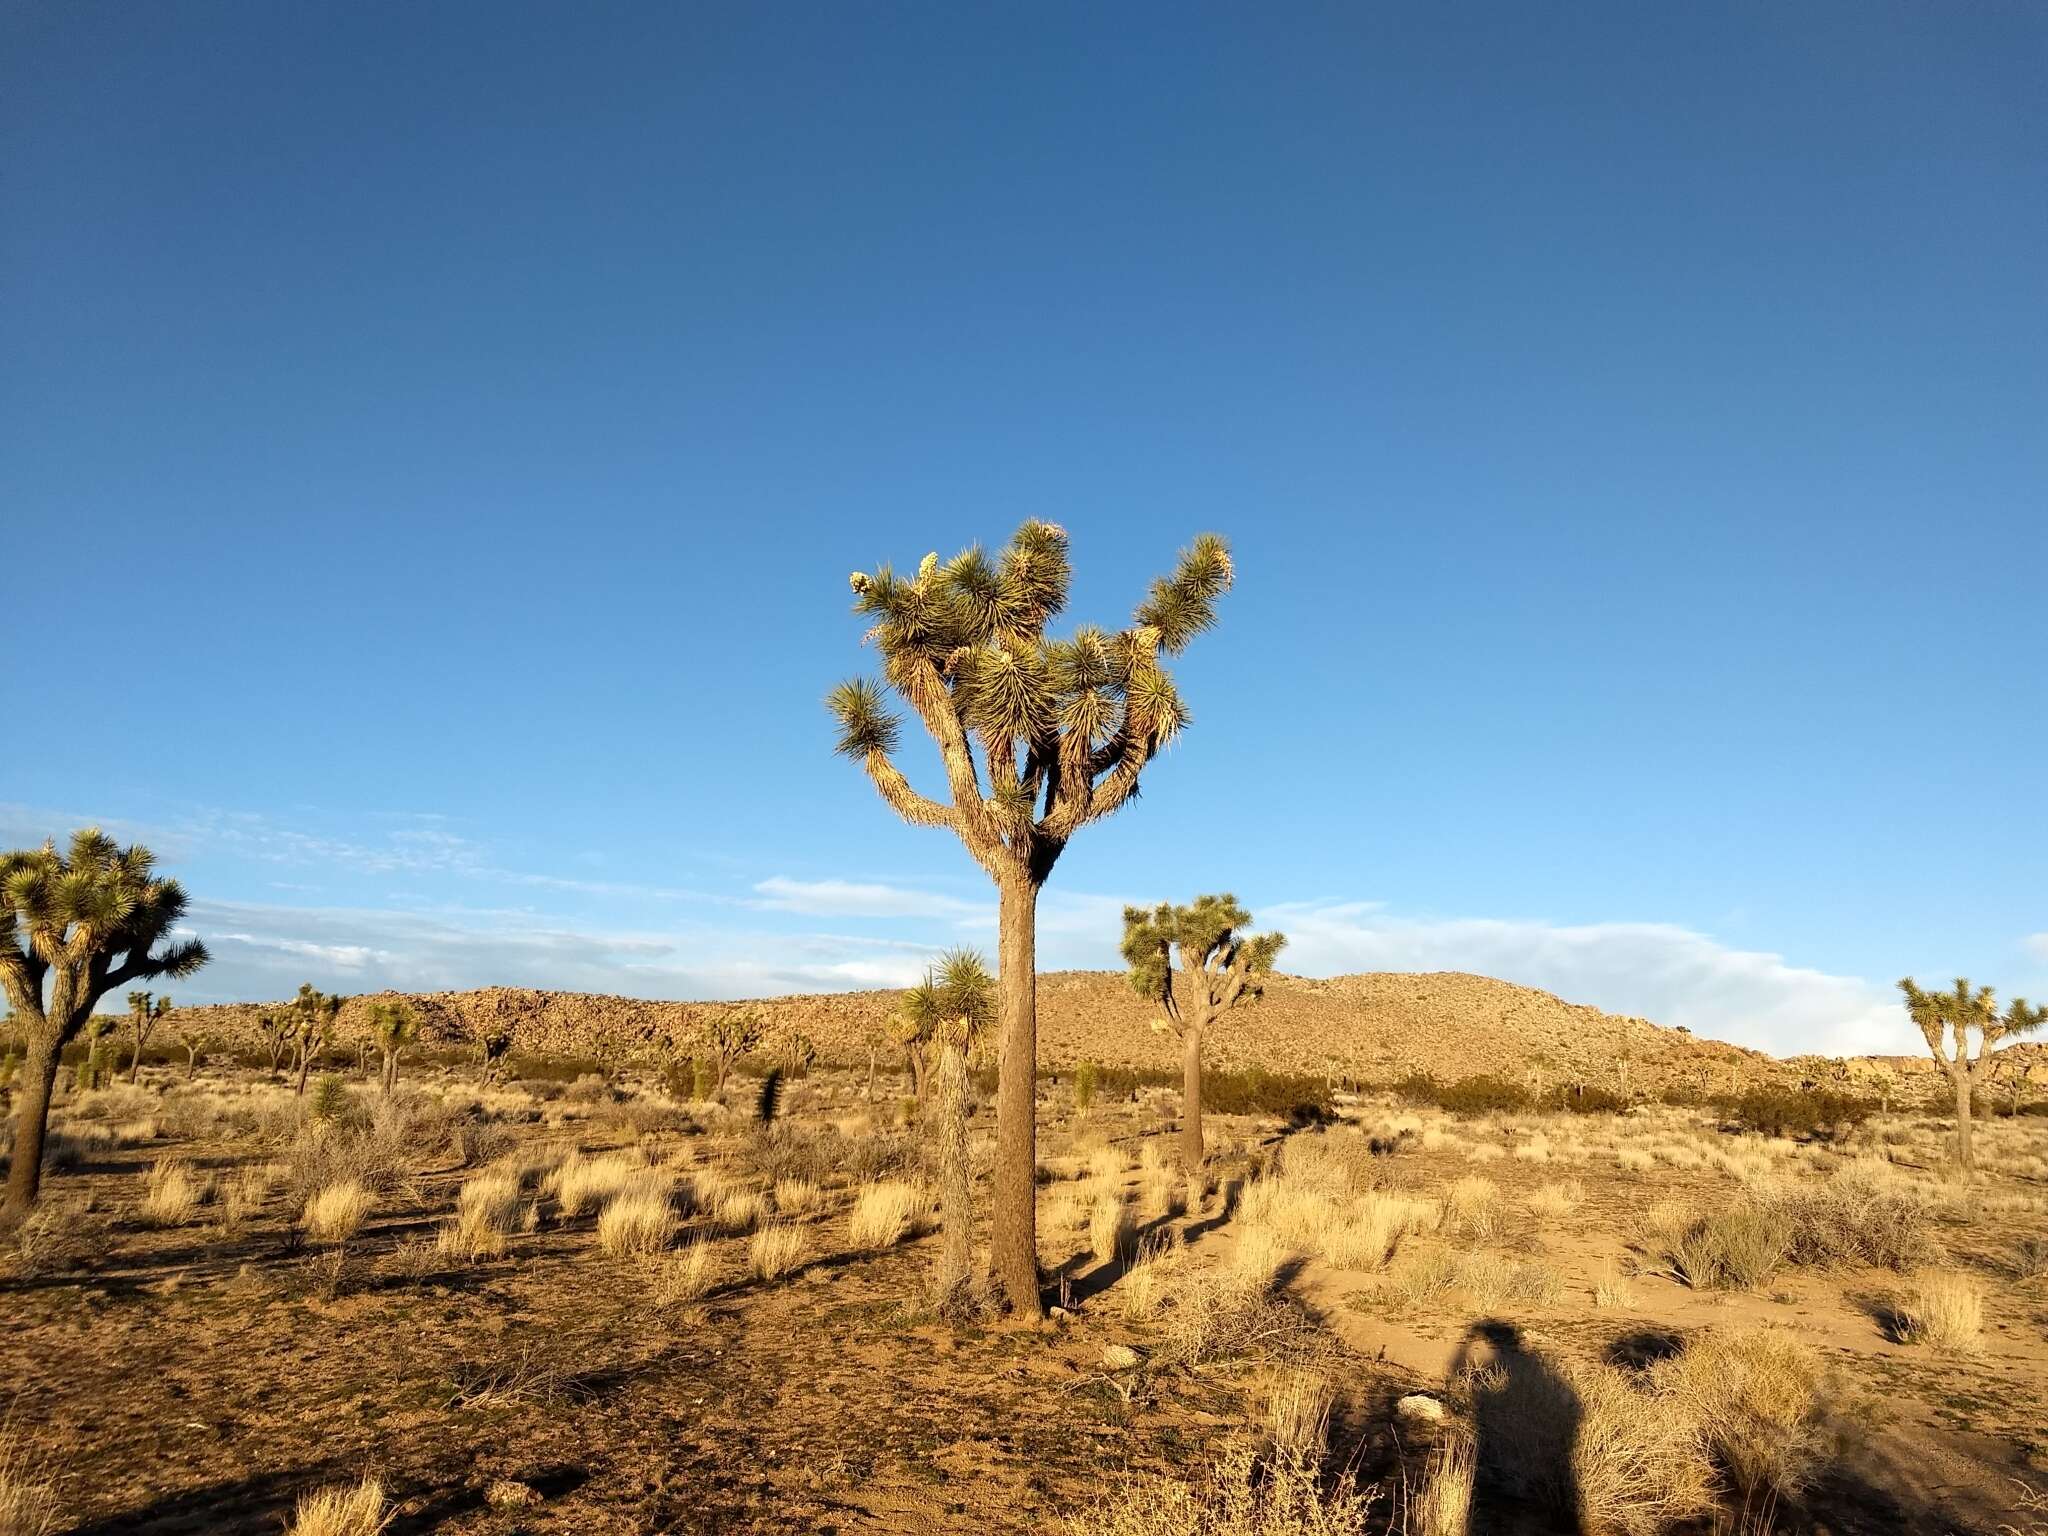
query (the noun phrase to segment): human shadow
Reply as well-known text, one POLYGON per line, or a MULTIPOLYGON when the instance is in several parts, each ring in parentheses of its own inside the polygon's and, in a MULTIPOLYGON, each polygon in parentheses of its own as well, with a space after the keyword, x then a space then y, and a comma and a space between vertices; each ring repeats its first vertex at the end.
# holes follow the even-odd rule
POLYGON ((1472 1325, 1461 1340, 1450 1368, 1451 1384, 1465 1383, 1472 1402, 1475 1476, 1466 1529, 1471 1536, 1525 1529, 1530 1505, 1542 1506, 1553 1529, 1577 1535, 1582 1529, 1579 1490, 1571 1459, 1584 1412, 1577 1392, 1562 1374, 1524 1343, 1520 1329, 1507 1321, 1487 1318, 1472 1325))

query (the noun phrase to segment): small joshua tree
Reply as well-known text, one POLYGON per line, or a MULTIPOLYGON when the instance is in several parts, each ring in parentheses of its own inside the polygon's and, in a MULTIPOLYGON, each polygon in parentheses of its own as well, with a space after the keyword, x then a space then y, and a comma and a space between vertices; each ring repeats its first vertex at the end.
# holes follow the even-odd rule
POLYGON ((0 1224, 23 1218, 39 1196, 48 1111, 62 1050, 85 1026, 100 998, 131 981, 190 976, 206 962, 208 952, 197 939, 172 940, 187 903, 178 883, 157 877, 150 851, 137 845, 124 849, 94 828, 77 832, 66 853, 47 842, 41 849, 0 854, 0 979, 25 1037, 24 1081, 18 1097, 14 1146, 0 1224))
POLYGON ((84 1026, 81 1037, 86 1047, 85 1055, 77 1071, 76 1082, 79 1091, 91 1091, 106 1087, 113 1068, 112 1050, 108 1043, 114 1027, 114 1021, 105 1015, 94 1015, 84 1026))
POLYGON ((969 949, 950 950, 904 998, 904 1013, 935 1046, 938 1102, 935 1118, 938 1146, 942 1239, 935 1261, 934 1300, 942 1310, 952 1306, 970 1280, 972 1200, 967 1126, 970 1088, 968 1060, 995 1018, 995 985, 981 956, 969 949))
POLYGON ((310 1067, 316 1056, 326 1048, 331 1028, 343 1002, 339 996, 321 993, 309 983, 303 983, 291 1004, 290 1033, 295 1056, 296 1090, 299 1097, 304 1097, 310 1067))
POLYGON ((1971 1137, 1974 1087, 1989 1063, 1995 1063, 1994 1050, 1999 1041, 2029 1033, 2048 1021, 2048 1006, 2030 1006, 2024 998, 2014 998, 2002 1015, 1997 1012, 1993 987, 1972 988, 1967 979, 1958 978, 1948 992, 1925 992, 1909 977, 1898 982, 1910 1018, 1921 1032, 1934 1059, 1948 1075, 1954 1088, 1957 1129, 1957 1164, 1959 1177, 1967 1181, 1975 1171, 1971 1137), (1969 1031, 1976 1030, 1979 1042, 1975 1055, 1970 1055, 1969 1031))
POLYGON ((152 1000, 151 992, 142 990, 128 992, 133 1050, 129 1068, 128 1080, 132 1085, 139 1080, 139 1071, 148 1039, 172 1008, 171 999, 166 995, 152 1000))
POLYGON ((285 1057, 290 1052, 294 1037, 295 1022, 289 1015, 266 1009, 257 1015, 257 1026, 269 1059, 269 1069, 272 1074, 280 1072, 285 1057))
POLYGON ((892 1042, 902 1049, 911 1078, 912 1096, 920 1107, 926 1102, 931 1076, 931 1057, 934 1041, 930 1016, 918 997, 919 989, 913 988, 906 992, 899 1010, 887 1020, 885 1027, 892 1042))
POLYGON ((715 1064, 717 1093, 722 1093, 732 1067, 738 1060, 759 1048, 764 1035, 760 1017, 750 1009, 727 1009, 712 1018, 705 1026, 704 1042, 715 1064))
POLYGON ((1231 894, 1205 895, 1185 907, 1163 904, 1149 912, 1135 907, 1125 909, 1122 950, 1134 991, 1161 1007, 1164 1017, 1154 1020, 1153 1029, 1174 1034, 1183 1047, 1184 1110, 1181 1137, 1182 1162, 1189 1175, 1200 1170, 1205 1156, 1201 1121, 1201 1060, 1205 1032, 1236 1004, 1257 1000, 1263 993, 1258 977, 1269 971, 1286 938, 1277 932, 1253 937, 1242 934, 1252 918, 1231 894))
POLYGON ((369 1020, 373 1037, 382 1055, 382 1092, 388 1096, 394 1091, 398 1080, 400 1052, 418 1037, 418 1020, 410 1007, 402 1001, 379 1001, 372 1004, 369 1011, 369 1020))
POLYGON ((220 1047, 220 1040, 210 1032, 194 1030, 183 1030, 176 1043, 183 1048, 187 1056, 186 1081, 191 1081, 195 1076, 198 1061, 220 1047))
POLYGON ((481 1080, 486 1087, 494 1081, 510 1053, 515 1038, 510 1025, 500 1023, 484 1027, 477 1037, 477 1055, 481 1080))
POLYGON ((1085 625, 1064 641, 1047 637, 1046 626, 1066 605, 1070 576, 1066 533, 1048 521, 1025 523, 994 561, 974 546, 943 565, 931 553, 908 579, 885 567, 851 576, 856 612, 869 617, 887 685, 913 709, 938 748, 946 772, 947 801, 916 791, 894 760, 902 721, 888 710, 881 686, 862 678, 842 683, 827 700, 841 727, 836 750, 861 763, 884 800, 909 823, 950 829, 997 885, 999 914, 999 1062, 993 1268, 1019 1317, 1040 1317, 1035 1225, 1035 917, 1038 894, 1071 838, 1132 800, 1144 768, 1188 724, 1188 714, 1163 663, 1213 623, 1216 601, 1233 583, 1232 561, 1223 539, 1205 533, 1182 554, 1173 577, 1156 580, 1128 627, 1113 634, 1085 625))

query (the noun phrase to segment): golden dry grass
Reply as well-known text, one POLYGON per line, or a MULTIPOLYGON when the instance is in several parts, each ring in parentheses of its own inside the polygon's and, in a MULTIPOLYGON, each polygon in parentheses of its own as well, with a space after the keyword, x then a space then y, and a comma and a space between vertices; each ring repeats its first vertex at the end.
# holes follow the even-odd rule
POLYGON ((755 1232, 749 1244, 748 1253, 748 1271, 760 1280, 776 1280, 793 1271, 803 1262, 808 1250, 808 1235, 803 1228, 787 1223, 770 1223, 755 1232))
POLYGON ((849 1218, 849 1240, 859 1250, 878 1250, 894 1246, 916 1230, 928 1208, 928 1198, 922 1188, 906 1181, 882 1180, 864 1185, 857 1194, 849 1218))
POLYGON ((1896 1300, 1897 1328, 1901 1340, 1944 1352, 1972 1354, 1980 1351, 1984 1316, 1984 1295, 1981 1283, 1956 1271, 1928 1269, 1913 1273, 1896 1300))
POLYGON ((366 1477, 353 1486, 321 1489, 303 1496, 298 1501, 286 1536, 376 1536, 389 1522, 382 1483, 374 1477, 366 1477))
POLYGON ((213 1182, 194 1172, 189 1162, 181 1158, 159 1158, 151 1168, 139 1212, 141 1219, 153 1227, 172 1227, 184 1225, 192 1219, 200 1206, 213 1195, 213 1182))
POLYGON ((300 1225, 310 1240, 317 1243, 341 1244, 355 1236, 374 1207, 374 1198, 366 1186, 353 1178, 319 1188, 308 1200, 301 1217, 300 1225))
POLYGON ((716 1258, 711 1244, 701 1239, 687 1243, 659 1264, 652 1287, 652 1296, 658 1306, 681 1305, 700 1299, 717 1284, 716 1258))
POLYGON ((656 1253, 666 1248, 676 1229, 676 1217, 670 1202, 670 1186, 665 1177, 647 1174, 612 1196, 601 1209, 597 1223, 597 1239, 601 1251, 613 1256, 656 1253))

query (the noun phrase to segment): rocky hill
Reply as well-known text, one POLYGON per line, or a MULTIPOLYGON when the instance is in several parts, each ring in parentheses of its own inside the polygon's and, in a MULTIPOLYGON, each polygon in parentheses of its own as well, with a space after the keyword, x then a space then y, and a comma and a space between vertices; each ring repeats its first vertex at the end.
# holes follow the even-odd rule
MULTIPOLYGON (((1779 1068, 1762 1054, 1565 1001, 1542 991, 1470 974, 1364 973, 1327 979, 1274 975, 1261 1003, 1236 1011, 1215 1031, 1206 1054, 1210 1064, 1312 1072, 1332 1070, 1380 1082, 1421 1070, 1443 1079, 1484 1074, 1655 1090, 1668 1082, 1719 1089, 1779 1068)), ((456 1044, 508 1027, 520 1052, 627 1059, 662 1041, 688 1042, 726 1004, 666 1002, 564 992, 489 988, 410 996, 429 1043, 456 1044)), ((1056 1070, 1088 1058, 1110 1065, 1167 1067, 1177 1064, 1174 1042, 1147 1027, 1157 1011, 1130 991, 1119 972, 1054 972, 1039 977, 1041 1061, 1056 1070)), ((863 1062, 901 995, 894 990, 785 997, 748 1002, 763 1018, 770 1041, 796 1031, 809 1036, 826 1061, 863 1062)), ((260 1004, 181 1009, 172 1026, 254 1041, 260 1004)), ((337 1034, 344 1042, 364 1036, 372 997, 351 998, 339 1016, 337 1034)))

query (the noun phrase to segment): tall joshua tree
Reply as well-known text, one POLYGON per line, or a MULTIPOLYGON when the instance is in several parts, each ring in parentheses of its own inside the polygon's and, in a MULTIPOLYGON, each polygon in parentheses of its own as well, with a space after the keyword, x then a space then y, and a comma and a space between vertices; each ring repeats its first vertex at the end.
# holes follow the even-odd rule
POLYGON ((2048 1006, 2030 1006, 2024 998, 2014 998, 2001 1016, 1996 1010, 1995 989, 1985 986, 1973 988, 1966 978, 1957 978, 1951 991, 1924 992, 1910 977, 1898 981, 1910 1017, 1922 1034, 1933 1057, 1950 1078, 1955 1093, 1958 1173, 1965 1181, 1973 1175, 1974 1162, 1971 1137, 1974 1088, 2000 1040, 2029 1033, 2048 1021, 2048 1006), (1979 1042, 1975 1055, 1970 1054, 1969 1031, 1976 1030, 1979 1042))
POLYGON ((133 1084, 139 1081, 139 1070, 148 1038, 171 1010, 172 1004, 168 995, 152 999, 152 994, 145 990, 128 992, 127 998, 130 1008, 130 1019, 133 1048, 129 1071, 129 1082, 133 1084))
POLYGON ((1175 1035, 1183 1047, 1184 1110, 1181 1137, 1182 1162, 1189 1175, 1198 1172, 1204 1159, 1201 1107, 1202 1048, 1206 1031, 1239 1002, 1254 1002, 1263 994, 1259 977, 1269 971, 1286 941, 1284 934, 1244 935, 1252 917, 1231 894, 1202 895, 1189 905, 1162 904, 1150 912, 1134 907, 1125 908, 1122 950, 1133 990, 1163 1009, 1152 1028, 1175 1035))
POLYGON ((344 1000, 339 996, 320 992, 309 983, 303 983, 291 1004, 291 1026, 292 1046, 295 1053, 296 1093, 303 1098, 312 1061, 326 1047, 331 1028, 344 1000))
POLYGON ((942 1242, 934 1264, 934 1301, 943 1309, 952 1305, 970 1279, 972 1202, 967 1126, 970 1084, 967 1061, 996 1015, 995 986, 980 955, 965 948, 949 951, 904 998, 903 1014, 936 1049, 937 1117, 942 1242))
POLYGON ((416 1016, 408 1005, 401 1001, 380 1001, 370 1005, 369 1020, 373 1035, 382 1055, 381 1091, 388 1097, 397 1085, 400 1054, 405 1046, 417 1038, 418 1024, 416 1016))
POLYGON ((53 841, 36 850, 0 854, 0 978, 26 1042, 13 1153, 0 1224, 18 1221, 38 1198, 49 1107, 62 1048, 80 1032, 102 996, 132 981, 192 975, 207 961, 207 950, 198 940, 171 937, 186 908, 186 895, 175 881, 157 878, 152 854, 140 845, 123 848, 94 828, 75 833, 67 852, 59 852, 53 841))
POLYGON ((1234 579, 1225 541, 1203 534, 1181 555, 1173 576, 1156 580, 1128 627, 1113 633, 1083 625, 1067 641, 1048 638, 1045 627, 1066 605, 1070 576, 1066 533, 1053 523, 1026 522, 994 560, 973 546, 943 565, 930 553, 910 578, 885 567, 851 576, 856 612, 870 618, 886 684, 914 711, 940 751, 949 790, 945 801, 918 792, 893 760, 902 722, 888 707, 883 687, 864 678, 844 682, 827 699, 841 727, 836 750, 862 763, 884 800, 911 824, 951 829, 996 883, 999 902, 999 1067, 993 1268, 1012 1306, 1023 1317, 1041 1316, 1035 1241, 1035 913, 1038 894, 1069 840, 1084 826, 1116 812, 1136 794, 1143 769, 1189 720, 1162 658, 1175 655, 1214 621, 1215 604, 1234 579))
POLYGON ((727 1009, 710 1019, 704 1027, 703 1037, 715 1064, 716 1093, 722 1093, 731 1070, 738 1060, 758 1049, 764 1039, 764 1027, 758 1014, 749 1009, 727 1009))

